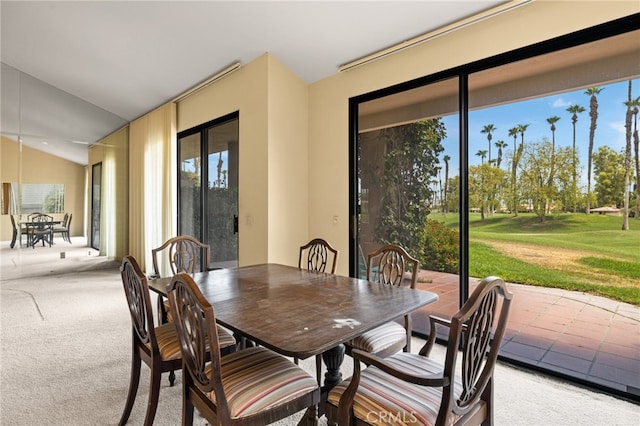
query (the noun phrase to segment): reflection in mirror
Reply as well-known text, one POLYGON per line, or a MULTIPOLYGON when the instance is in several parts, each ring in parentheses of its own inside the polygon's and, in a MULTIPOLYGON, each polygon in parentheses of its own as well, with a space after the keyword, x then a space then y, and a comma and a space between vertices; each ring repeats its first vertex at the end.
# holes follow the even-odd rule
POLYGON ((2 214, 26 214, 40 212, 49 214, 64 213, 64 184, 22 184, 20 189, 16 183, 2 182, 1 205, 1 210, 2 214), (21 200, 20 205, 16 202, 20 198, 21 200))

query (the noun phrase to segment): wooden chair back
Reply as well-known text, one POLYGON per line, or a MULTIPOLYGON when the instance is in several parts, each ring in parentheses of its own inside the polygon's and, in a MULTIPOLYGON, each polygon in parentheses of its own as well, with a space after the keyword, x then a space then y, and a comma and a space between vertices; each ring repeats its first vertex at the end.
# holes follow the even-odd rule
POLYGON ((166 253, 165 260, 167 260, 172 275, 183 272, 186 273, 191 273, 208 270, 210 261, 210 247, 192 236, 184 235, 180 235, 169 239, 160 246, 152 250, 153 275, 157 277, 162 276, 159 259, 162 253, 166 253))
POLYGON ((298 267, 319 272, 326 272, 327 265, 331 263, 330 273, 334 274, 337 264, 338 251, 331 246, 328 242, 323 239, 317 238, 300 247, 298 267))
POLYGON ((329 396, 329 417, 340 425, 357 424, 368 424, 375 418, 355 418, 354 401, 359 398, 359 404, 373 404, 382 411, 393 408, 397 418, 428 418, 429 424, 444 425, 466 425, 493 424, 493 372, 506 327, 513 296, 502 279, 491 276, 481 281, 463 307, 449 320, 430 315, 431 330, 429 338, 418 354, 398 354, 384 359, 360 350, 353 350, 354 373, 346 390, 338 387, 339 405, 335 406, 335 394, 329 396), (436 341, 437 326, 449 326, 449 332, 444 364, 428 357, 436 341), (403 400, 407 394, 416 401, 413 407, 411 401, 402 404, 402 408, 398 413, 396 400, 403 400), (366 390, 359 396, 360 381, 367 381, 366 390), (375 369, 383 370, 389 377, 388 382, 375 369), (370 367, 362 370, 359 362, 363 362, 370 367))
MULTIPOLYGON (((443 420, 450 416, 451 412, 461 415, 469 413, 482 400, 492 409, 493 388, 491 382, 496 361, 507 324, 513 296, 502 279, 491 276, 481 281, 463 307, 451 318, 444 370, 445 377, 455 378, 458 357, 461 353, 461 392, 458 398, 454 397, 454 386, 447 386, 443 391, 443 398, 438 418, 443 420)), ((435 340, 435 326, 429 340, 435 340)))
POLYGON ((368 254, 367 261, 367 280, 378 282, 384 284, 399 286, 404 282, 406 271, 411 273, 409 286, 415 289, 419 266, 419 261, 408 253, 403 247, 393 244, 388 244, 381 247, 377 250, 368 254))
POLYGON ((193 425, 193 412, 194 406, 210 424, 223 425, 253 425, 260 426, 274 422, 318 403, 320 398, 320 390, 314 379, 287 359, 263 347, 252 347, 222 357, 220 352, 219 337, 214 308, 202 294, 191 276, 181 272, 173 277, 168 294, 171 309, 180 343, 183 361, 183 425, 193 425), (247 401, 253 401, 259 409, 239 409, 243 405, 249 405, 247 401))
MULTIPOLYGON (((419 265, 418 260, 413 257, 402 247, 392 244, 387 244, 368 254, 366 266, 366 280, 392 286, 403 286, 407 271, 411 273, 409 280, 409 288, 415 288, 419 265)), ((389 324, 370 330, 352 341, 346 343, 346 351, 349 355, 355 347, 365 349, 380 356, 388 356, 401 349, 406 352, 411 352, 412 317, 409 313, 403 317, 404 338, 400 341, 398 333, 394 332, 396 339, 393 343, 389 341, 388 335, 390 331, 389 324), (379 347, 372 343, 379 342, 385 343, 379 347), (379 338, 386 335, 387 337, 379 338)), ((395 324, 391 324, 397 329, 401 331, 395 324)))
POLYGON ((211 372, 207 372, 207 352, 210 348, 210 358, 213 368, 219 372, 221 361, 218 332, 216 324, 214 308, 204 297, 191 277, 182 273, 174 276, 168 292, 169 303, 174 316, 174 321, 179 338, 183 357, 183 364, 194 383, 202 393, 214 392, 217 401, 224 401, 224 395, 222 385, 219 381, 213 380, 211 372), (206 343, 210 341, 210 346, 206 343))
POLYGON ((138 344, 149 347, 154 352, 158 353, 158 346, 154 331, 153 310, 146 276, 141 270, 136 260, 133 256, 125 256, 120 268, 122 281, 132 321, 133 331, 137 337, 133 340, 138 344))

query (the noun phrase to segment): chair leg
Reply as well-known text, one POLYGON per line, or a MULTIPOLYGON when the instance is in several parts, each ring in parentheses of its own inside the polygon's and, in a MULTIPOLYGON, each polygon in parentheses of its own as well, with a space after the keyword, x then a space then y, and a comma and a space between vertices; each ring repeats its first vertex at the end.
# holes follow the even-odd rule
POLYGON ((159 368, 152 368, 150 390, 145 419, 144 426, 152 426, 157 409, 159 399, 160 385, 162 375, 159 368))
POLYGON ((320 355, 316 355, 316 373, 318 385, 321 387, 322 385, 322 375, 321 377, 322 371, 322 354, 318 354, 320 355))
POLYGON ((187 377, 189 373, 183 368, 183 387, 182 392, 183 396, 182 419, 182 426, 193 426, 194 406, 189 399, 188 395, 189 393, 188 388, 190 384, 187 380, 191 379, 187 377))
POLYGON ((481 399, 484 400, 486 407, 486 418, 482 421, 482 426, 493 426, 494 422, 493 421, 494 416, 493 411, 493 378, 490 378, 482 394, 481 399))
POLYGON ((122 414, 121 418, 119 422, 119 426, 122 426, 126 424, 128 420, 132 410, 135 400, 139 383, 140 375, 141 359, 135 352, 132 357, 132 364, 131 371, 130 384, 127 398, 124 410, 122 414))
POLYGON ((13 248, 14 248, 16 242, 17 236, 17 232, 15 229, 13 232, 12 239, 10 245, 11 250, 13 248))

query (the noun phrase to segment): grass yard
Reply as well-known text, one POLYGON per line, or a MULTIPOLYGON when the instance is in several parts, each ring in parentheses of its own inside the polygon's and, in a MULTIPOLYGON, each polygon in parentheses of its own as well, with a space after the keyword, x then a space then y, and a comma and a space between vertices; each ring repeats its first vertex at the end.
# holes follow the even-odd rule
MULTIPOLYGON (((469 272, 471 276, 482 277, 489 275, 497 275, 509 282, 560 288, 587 292, 634 304, 640 306, 640 221, 629 218, 629 231, 621 231, 622 217, 569 213, 549 216, 544 224, 533 214, 521 214, 517 217, 505 214, 495 214, 481 222, 479 214, 470 214, 469 237, 469 272)), ((458 216, 451 214, 442 219, 450 226, 458 227, 458 216)))

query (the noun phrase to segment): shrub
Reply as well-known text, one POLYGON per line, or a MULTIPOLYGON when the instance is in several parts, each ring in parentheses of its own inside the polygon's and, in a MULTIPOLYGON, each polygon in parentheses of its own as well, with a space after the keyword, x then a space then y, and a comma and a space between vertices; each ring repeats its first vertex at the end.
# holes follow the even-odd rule
POLYGON ((427 219, 422 238, 422 248, 419 259, 421 264, 421 268, 436 271, 451 273, 459 273, 459 234, 458 230, 450 228, 440 221, 427 219))

